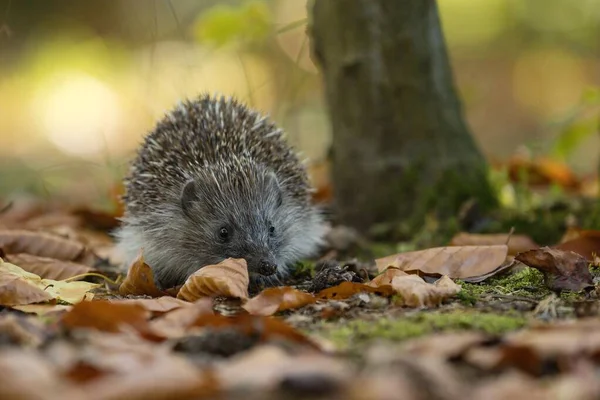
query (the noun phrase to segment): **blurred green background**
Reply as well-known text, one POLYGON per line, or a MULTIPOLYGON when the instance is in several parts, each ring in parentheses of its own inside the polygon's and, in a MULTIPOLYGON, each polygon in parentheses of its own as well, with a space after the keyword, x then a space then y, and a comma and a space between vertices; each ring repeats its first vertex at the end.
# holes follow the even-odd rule
MULTIPOLYGON (((178 100, 206 91, 232 95, 269 114, 288 132, 289 140, 311 160, 320 161, 326 154, 331 136, 320 76, 310 57, 309 40, 306 35, 307 5, 305 0, 224 1, 210 0, 87 1, 65 0, 0 0, 0 198, 29 194, 58 197, 71 202, 101 203, 124 172, 141 138, 161 115, 178 100)), ((505 160, 517 152, 547 155, 566 162, 580 175, 596 174, 600 147, 597 134, 600 105, 600 0, 438 0, 457 85, 472 132, 489 160, 505 160)))

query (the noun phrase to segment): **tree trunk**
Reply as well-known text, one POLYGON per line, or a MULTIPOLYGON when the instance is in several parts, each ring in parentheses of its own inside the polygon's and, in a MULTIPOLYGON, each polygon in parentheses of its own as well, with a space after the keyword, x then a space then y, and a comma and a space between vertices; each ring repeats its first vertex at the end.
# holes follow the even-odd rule
POLYGON ((496 202, 486 178, 487 166, 463 120, 461 106, 454 89, 452 75, 439 19, 437 3, 433 0, 315 0, 313 7, 311 29, 313 54, 323 73, 333 132, 332 159, 332 177, 336 205, 335 209, 341 222, 360 228, 366 228, 375 223, 401 221, 420 224, 426 214, 434 210, 439 217, 453 216, 466 200, 476 198, 484 208, 496 202))

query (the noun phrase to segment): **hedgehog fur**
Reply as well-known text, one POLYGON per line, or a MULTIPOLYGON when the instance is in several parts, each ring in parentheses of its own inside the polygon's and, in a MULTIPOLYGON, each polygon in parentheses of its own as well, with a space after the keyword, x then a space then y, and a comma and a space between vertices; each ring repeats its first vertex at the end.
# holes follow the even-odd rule
POLYGON ((123 224, 117 233, 118 246, 128 265, 143 251, 144 259, 154 272, 156 283, 163 289, 183 284, 186 278, 203 266, 215 264, 229 257, 246 259, 252 282, 267 285, 275 284, 288 273, 290 265, 301 258, 313 255, 321 243, 326 229, 319 209, 311 204, 311 190, 305 168, 283 138, 283 132, 264 116, 233 99, 202 95, 195 99, 181 102, 163 118, 145 138, 125 180, 123 224))

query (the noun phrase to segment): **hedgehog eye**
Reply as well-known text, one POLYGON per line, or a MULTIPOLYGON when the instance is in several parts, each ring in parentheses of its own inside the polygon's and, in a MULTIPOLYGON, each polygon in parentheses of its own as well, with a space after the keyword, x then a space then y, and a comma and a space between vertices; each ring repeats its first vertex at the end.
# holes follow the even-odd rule
POLYGON ((219 235, 220 239, 224 241, 228 239, 229 237, 229 231, 226 226, 219 229, 219 235))
POLYGON ((275 227, 271 225, 269 229, 269 232, 270 236, 274 236, 275 232, 275 227))

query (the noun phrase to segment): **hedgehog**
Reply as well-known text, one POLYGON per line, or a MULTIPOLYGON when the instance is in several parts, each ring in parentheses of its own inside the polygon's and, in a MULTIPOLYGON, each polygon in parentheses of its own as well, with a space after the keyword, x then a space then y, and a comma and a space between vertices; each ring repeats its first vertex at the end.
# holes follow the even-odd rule
POLYGON ((306 169, 296 153, 286 141, 282 131, 267 116, 249 108, 236 99, 203 94, 193 99, 185 99, 163 116, 143 141, 124 181, 123 203, 125 208, 121 226, 116 233, 117 244, 126 264, 131 264, 142 250, 144 259, 153 271, 157 286, 164 289, 181 285, 192 274, 204 266, 216 264, 228 258, 244 258, 247 263, 251 285, 270 286, 281 283, 297 260, 315 255, 321 246, 326 229, 323 213, 311 200, 311 188, 306 169))

